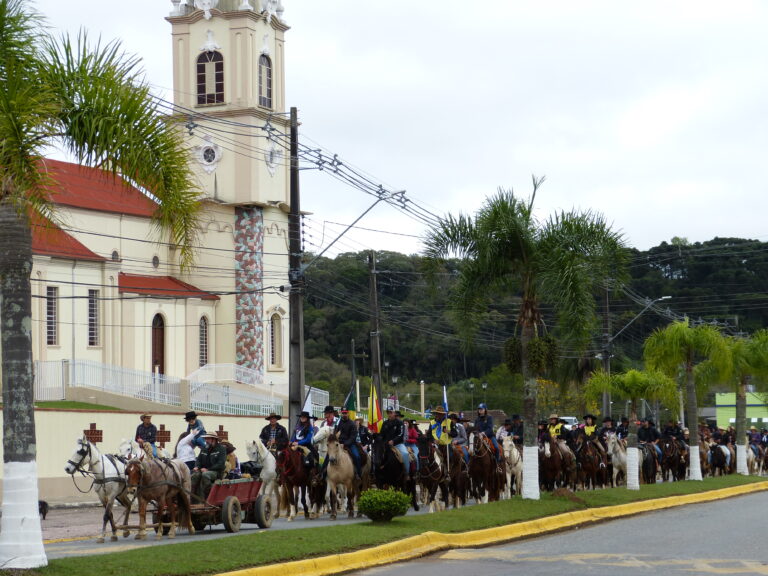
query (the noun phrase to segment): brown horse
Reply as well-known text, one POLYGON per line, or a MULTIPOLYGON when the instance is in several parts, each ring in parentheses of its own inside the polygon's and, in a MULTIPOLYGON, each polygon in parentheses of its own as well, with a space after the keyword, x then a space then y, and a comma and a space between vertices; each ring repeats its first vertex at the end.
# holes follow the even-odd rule
POLYGON ((503 462, 497 463, 490 440, 479 432, 473 431, 469 433, 469 448, 470 452, 469 475, 472 494, 476 501, 485 503, 499 500, 502 483, 501 478, 506 476, 503 467, 503 462))
POLYGON ((662 456, 661 468, 663 481, 667 482, 671 477, 673 481, 685 480, 685 471, 684 466, 683 451, 675 438, 666 436, 662 438, 661 442, 662 456), (681 474, 681 467, 682 469, 682 477, 681 474))
POLYGON ((449 477, 447 473, 448 459, 454 455, 448 456, 439 456, 431 436, 419 435, 417 442, 419 454, 419 476, 422 492, 427 498, 426 503, 431 514, 435 511, 435 497, 439 488, 441 497, 438 503, 438 512, 440 509, 440 501, 442 501, 442 510, 448 507, 449 488, 448 483, 449 477))
POLYGON ((553 491, 561 482, 563 475, 563 465, 562 456, 556 440, 548 439, 539 444, 539 481, 540 485, 544 490, 553 491))
POLYGON ((280 494, 280 503, 277 510, 282 506, 287 508, 287 521, 292 521, 298 512, 298 504, 299 498, 303 507, 305 518, 309 518, 309 512, 306 500, 309 478, 308 472, 304 465, 304 453, 300 450, 290 447, 279 452, 276 461, 278 477, 281 485, 280 494))
POLYGON ((573 450, 575 455, 577 467, 577 476, 582 485, 583 489, 594 489, 599 485, 603 488, 607 482, 607 469, 606 464, 600 452, 594 444, 586 435, 582 429, 580 429, 573 439, 573 450))
POLYGON ((189 468, 182 460, 133 459, 126 465, 125 472, 128 492, 137 494, 139 501, 139 530, 135 539, 146 539, 146 514, 148 502, 153 501, 157 502, 157 539, 161 538, 166 532, 164 518, 168 518, 168 538, 175 538, 178 505, 178 524, 187 528, 191 534, 195 532, 191 518, 191 508, 189 496, 191 489, 191 480, 189 468))

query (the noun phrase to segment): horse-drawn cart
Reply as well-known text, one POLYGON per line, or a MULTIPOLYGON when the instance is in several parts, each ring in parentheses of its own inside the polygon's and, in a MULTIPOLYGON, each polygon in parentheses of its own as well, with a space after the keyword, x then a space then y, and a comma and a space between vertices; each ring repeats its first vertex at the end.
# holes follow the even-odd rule
MULTIPOLYGON (((191 513, 192 523, 196 531, 201 531, 210 525, 223 524, 228 533, 239 532, 242 522, 257 524, 261 528, 269 528, 272 523, 272 513, 270 499, 261 494, 262 482, 259 478, 242 478, 230 480, 217 480, 213 485, 204 503, 191 503, 191 513)), ((158 525, 157 512, 153 512, 153 524, 158 525)))

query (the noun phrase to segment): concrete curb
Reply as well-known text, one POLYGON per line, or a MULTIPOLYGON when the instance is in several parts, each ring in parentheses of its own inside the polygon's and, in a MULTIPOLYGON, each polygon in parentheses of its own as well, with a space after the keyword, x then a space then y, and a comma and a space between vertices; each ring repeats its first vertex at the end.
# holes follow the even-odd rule
POLYGON ((435 532, 426 532, 420 535, 359 551, 251 568, 220 574, 219 576, 314 576, 328 575, 371 568, 377 566, 416 558, 444 550, 487 546, 615 518, 690 504, 706 502, 768 490, 768 481, 688 495, 636 502, 628 504, 577 511, 509 525, 463 533, 448 534, 435 532))

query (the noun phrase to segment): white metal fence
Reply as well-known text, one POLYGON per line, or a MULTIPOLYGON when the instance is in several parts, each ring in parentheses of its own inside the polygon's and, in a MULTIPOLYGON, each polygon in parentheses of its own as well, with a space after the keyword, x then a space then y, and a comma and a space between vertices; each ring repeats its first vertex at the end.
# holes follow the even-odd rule
POLYGON ((263 378, 260 372, 249 368, 230 363, 224 364, 208 364, 196 370, 186 377, 191 382, 206 383, 231 381, 245 384, 256 387, 263 387, 263 378))
POLYGON ((53 401, 65 399, 65 391, 66 385, 69 380, 69 361, 34 361, 34 401, 53 401))
POLYGON ((229 385, 199 383, 191 384, 190 393, 190 401, 192 409, 204 412, 233 415, 267 415, 271 412, 281 413, 283 407, 282 400, 258 395, 251 392, 231 389, 229 385))
POLYGON ((180 384, 181 379, 145 371, 113 366, 85 360, 76 360, 70 364, 71 368, 70 387, 83 387, 168 405, 181 406, 180 384))

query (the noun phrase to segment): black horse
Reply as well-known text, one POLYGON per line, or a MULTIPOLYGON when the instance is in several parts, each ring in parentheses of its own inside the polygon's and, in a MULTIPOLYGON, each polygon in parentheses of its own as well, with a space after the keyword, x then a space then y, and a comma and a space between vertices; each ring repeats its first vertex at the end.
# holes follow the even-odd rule
POLYGON ((447 459, 444 452, 441 456, 442 462, 442 467, 435 457, 436 447, 430 436, 420 434, 417 441, 419 453, 419 479, 422 489, 422 494, 427 493, 426 505, 433 511, 435 498, 438 488, 440 489, 444 509, 448 507, 449 487, 449 476, 447 472, 447 459))
POLYGON ((640 479, 642 483, 649 484, 655 484, 658 467, 656 448, 652 444, 644 443, 640 443, 638 446, 640 462, 640 479))
POLYGON ((710 469, 711 469, 712 476, 725 475, 729 473, 726 456, 721 445, 719 444, 712 444, 709 449, 711 457, 710 469))
POLYGON ((388 445, 379 434, 373 434, 371 455, 372 459, 372 471, 377 487, 381 489, 394 488, 411 496, 413 509, 419 511, 416 493, 416 480, 405 474, 402 463, 394 452, 394 448, 388 445))

